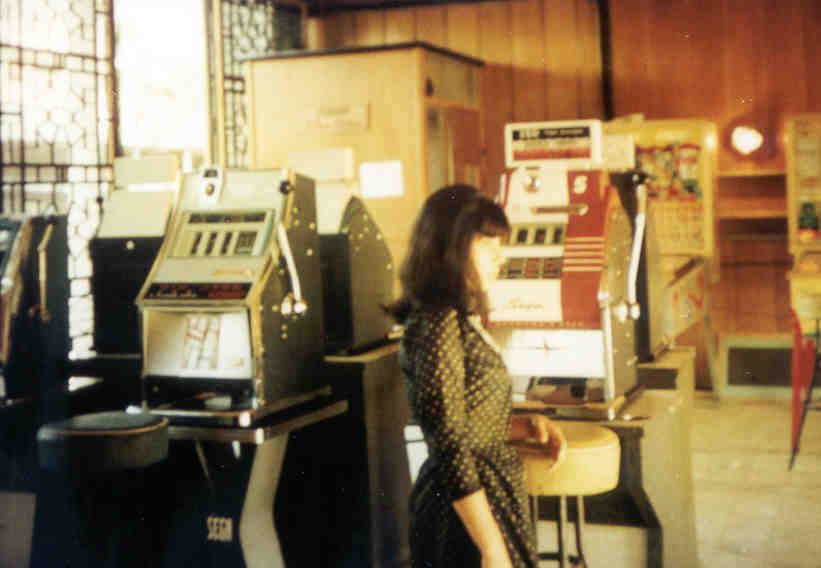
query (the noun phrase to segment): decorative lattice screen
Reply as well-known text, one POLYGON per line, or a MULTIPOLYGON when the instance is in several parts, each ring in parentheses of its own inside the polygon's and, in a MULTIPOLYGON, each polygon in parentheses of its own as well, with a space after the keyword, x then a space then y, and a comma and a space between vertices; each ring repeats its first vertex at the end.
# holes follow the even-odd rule
POLYGON ((0 212, 60 213, 69 215, 69 230, 71 297, 69 308, 73 358, 87 355, 92 345, 93 316, 90 280, 92 269, 87 246, 99 223, 98 198, 107 194, 112 180, 113 136, 114 126, 111 95, 112 65, 112 17, 110 0, 0 0, 0 212))
POLYGON ((211 10, 220 10, 216 18, 213 12, 206 15, 209 31, 209 76, 211 119, 211 147, 214 153, 213 160, 228 167, 248 167, 248 129, 245 102, 246 90, 242 60, 246 58, 273 55, 278 51, 301 48, 301 10, 294 6, 277 5, 271 0, 217 0, 217 7, 211 6, 211 10), (215 33, 215 21, 220 24, 220 34, 215 33))

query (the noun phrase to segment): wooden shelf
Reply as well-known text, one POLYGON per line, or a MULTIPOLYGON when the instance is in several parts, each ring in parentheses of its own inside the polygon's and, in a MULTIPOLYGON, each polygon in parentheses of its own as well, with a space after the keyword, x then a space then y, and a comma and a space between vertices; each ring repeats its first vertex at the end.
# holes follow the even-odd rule
POLYGON ((764 175, 762 171, 754 174, 749 173, 745 175, 726 175, 719 180, 719 186, 716 199, 716 216, 720 219, 787 219, 788 213, 784 178, 780 178, 780 174, 764 175))
POLYGON ((717 176, 720 178, 741 178, 748 177, 746 178, 767 177, 776 177, 785 176, 787 173, 783 170, 727 170, 718 172, 717 176))
POLYGON ((759 208, 749 209, 722 209, 717 209, 717 218, 722 219, 786 219, 787 215, 786 209, 763 209, 759 208))

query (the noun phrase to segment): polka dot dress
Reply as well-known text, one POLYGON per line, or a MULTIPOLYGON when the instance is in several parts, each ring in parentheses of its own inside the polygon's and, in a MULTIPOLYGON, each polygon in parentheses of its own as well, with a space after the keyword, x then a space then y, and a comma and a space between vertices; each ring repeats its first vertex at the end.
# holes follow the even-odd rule
POLYGON ((407 319, 400 354, 400 361, 408 388, 411 409, 416 420, 423 430, 429 453, 411 493, 411 530, 410 539, 413 568, 460 567, 480 567, 480 555, 452 506, 453 501, 484 488, 494 516, 504 536, 514 567, 536 567, 536 552, 521 462, 515 450, 507 444, 511 403, 511 383, 501 358, 477 320, 460 314, 450 308, 435 311, 416 311, 407 319))

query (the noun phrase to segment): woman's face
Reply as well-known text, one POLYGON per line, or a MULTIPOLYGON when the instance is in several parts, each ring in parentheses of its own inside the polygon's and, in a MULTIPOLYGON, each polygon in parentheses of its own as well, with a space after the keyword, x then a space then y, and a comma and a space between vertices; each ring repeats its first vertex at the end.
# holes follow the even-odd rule
POLYGON ((478 278, 478 284, 481 291, 487 291, 492 283, 497 279, 500 269, 505 259, 502 249, 502 238, 482 235, 476 235, 471 244, 470 255, 472 263, 478 278))

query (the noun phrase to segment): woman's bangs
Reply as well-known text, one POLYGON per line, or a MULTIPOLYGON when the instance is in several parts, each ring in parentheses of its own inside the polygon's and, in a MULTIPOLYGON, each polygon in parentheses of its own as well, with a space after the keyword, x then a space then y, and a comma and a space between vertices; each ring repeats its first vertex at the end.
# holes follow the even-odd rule
POLYGON ((510 232, 510 226, 503 210, 496 204, 488 200, 482 204, 479 214, 480 220, 478 231, 481 235, 491 237, 499 237, 506 238, 510 232))

